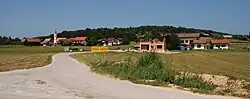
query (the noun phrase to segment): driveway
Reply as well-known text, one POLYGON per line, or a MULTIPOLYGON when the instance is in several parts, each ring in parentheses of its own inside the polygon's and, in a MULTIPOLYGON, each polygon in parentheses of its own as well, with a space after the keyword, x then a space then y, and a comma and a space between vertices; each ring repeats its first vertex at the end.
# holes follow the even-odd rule
POLYGON ((123 81, 117 80, 110 78, 103 77, 89 71, 89 69, 86 65, 79 63, 75 60, 69 57, 70 53, 61 53, 53 56, 53 62, 48 66, 31 69, 25 70, 20 70, 8 72, 0 72, 0 99, 234 99, 231 97, 213 96, 209 96, 194 94, 190 92, 181 91, 176 89, 166 88, 152 87, 150 86, 133 84, 127 81, 123 81))

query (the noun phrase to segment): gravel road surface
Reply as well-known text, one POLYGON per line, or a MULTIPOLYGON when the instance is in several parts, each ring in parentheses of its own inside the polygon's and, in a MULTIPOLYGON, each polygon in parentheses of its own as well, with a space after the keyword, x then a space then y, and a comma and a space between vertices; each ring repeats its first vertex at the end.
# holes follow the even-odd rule
POLYGON ((69 57, 69 53, 61 53, 53 56, 53 61, 50 65, 43 67, 36 68, 25 70, 20 70, 0 73, 0 99, 236 99, 232 97, 214 96, 209 96, 194 94, 190 92, 181 91, 176 89, 168 88, 151 87, 151 86, 133 84, 127 81, 122 81, 113 79, 98 75, 89 71, 89 68, 85 65, 77 62, 76 60, 69 57))

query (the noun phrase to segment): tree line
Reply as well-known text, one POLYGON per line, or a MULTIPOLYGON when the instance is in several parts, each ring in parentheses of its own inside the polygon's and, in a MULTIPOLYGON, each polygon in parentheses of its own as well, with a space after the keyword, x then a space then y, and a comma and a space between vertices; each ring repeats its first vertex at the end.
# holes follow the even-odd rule
MULTIPOLYGON (((216 34, 214 35, 219 37, 216 38, 222 38, 219 36, 224 35, 228 35, 230 33, 216 32, 218 31, 200 29, 190 28, 181 27, 167 26, 141 26, 139 27, 134 27, 120 28, 114 27, 116 28, 87 28, 82 30, 70 31, 63 31, 57 34, 58 37, 64 37, 69 38, 73 37, 84 36, 88 37, 87 39, 88 45, 94 45, 98 44, 97 40, 102 38, 109 37, 113 37, 122 38, 123 45, 124 44, 129 44, 131 40, 132 41, 138 42, 140 39, 140 37, 144 37, 142 38, 146 40, 155 39, 153 38, 161 39, 161 35, 160 34, 164 32, 167 33, 202 33, 200 32, 211 34, 216 34)), ((14 38, 3 36, 0 37, 1 42, 0 44, 16 44, 20 43, 21 40, 18 38, 14 38)), ((245 36, 243 35, 233 35, 233 38, 236 39, 242 40, 246 40, 245 36)), ((39 36, 35 38, 38 38, 43 39, 48 38, 52 38, 53 40, 53 34, 51 34, 47 36, 39 36)), ((167 37, 170 38, 166 40, 171 40, 176 37, 167 37)))
MULTIPOLYGON (((161 38, 161 36, 160 34, 164 32, 167 33, 201 33, 199 32, 207 33, 220 34, 220 35, 224 34, 228 34, 229 33, 215 32, 217 31, 198 29, 181 27, 167 26, 139 26, 141 27, 136 27, 120 28, 114 27, 116 28, 94 28, 96 29, 87 28, 83 30, 69 31, 63 31, 56 36, 61 37, 66 37, 68 38, 80 36, 85 36, 89 38, 87 40, 89 45, 95 45, 98 43, 97 40, 102 38, 109 37, 114 37, 123 38, 123 43, 125 44, 129 44, 130 41, 134 41, 136 42, 140 40, 137 38, 142 36, 145 38, 143 39, 148 39, 161 38)), ((52 34, 48 36, 45 36, 39 38, 53 37, 53 34, 52 34)))
POLYGON ((20 45, 21 43, 21 39, 17 38, 15 38, 4 36, 0 36, 0 45, 20 45))

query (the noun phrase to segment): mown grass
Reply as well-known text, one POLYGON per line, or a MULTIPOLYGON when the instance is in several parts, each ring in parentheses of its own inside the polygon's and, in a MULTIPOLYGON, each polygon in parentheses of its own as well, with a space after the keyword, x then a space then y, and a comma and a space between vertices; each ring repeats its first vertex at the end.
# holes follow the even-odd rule
POLYGON ((0 72, 5 71, 7 71, 19 69, 27 69, 31 68, 44 66, 50 64, 52 60, 52 56, 57 53, 63 51, 63 48, 59 47, 50 47, 34 46, 30 46, 28 47, 20 45, 3 45, 5 46, 0 46, 0 72))
MULTIPOLYGON (((196 73, 204 73, 211 74, 224 75, 237 78, 240 79, 244 79, 248 81, 250 81, 250 69, 250 53, 248 52, 218 52, 210 51, 212 52, 194 51, 190 51, 190 52, 175 54, 158 54, 162 59, 163 63, 165 63, 169 68, 173 68, 177 71, 186 71, 196 73)), ((138 60, 141 56, 145 54, 146 53, 130 53, 132 52, 124 53, 118 53, 112 52, 114 53, 108 52, 110 53, 99 53, 77 54, 73 56, 73 57, 90 65, 101 59, 109 61, 114 61, 125 60, 129 58, 134 62, 138 60)))

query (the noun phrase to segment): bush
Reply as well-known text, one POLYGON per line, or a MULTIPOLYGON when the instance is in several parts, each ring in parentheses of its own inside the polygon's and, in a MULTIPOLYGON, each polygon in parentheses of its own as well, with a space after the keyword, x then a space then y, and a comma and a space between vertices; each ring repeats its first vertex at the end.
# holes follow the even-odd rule
POLYGON ((174 82, 174 84, 187 88, 190 88, 201 89, 209 91, 213 90, 218 86, 213 85, 211 82, 207 82, 203 81, 204 80, 200 77, 202 76, 196 75, 192 75, 187 73, 183 73, 185 74, 182 74, 178 77, 177 78, 174 82))
POLYGON ((217 86, 213 85, 212 83, 203 81, 203 79, 198 75, 192 75, 187 73, 183 73, 185 74, 175 72, 174 70, 168 69, 165 66, 162 62, 159 56, 158 56, 154 53, 147 53, 147 54, 139 58, 139 60, 135 63, 134 63, 129 59, 121 61, 101 61, 96 64, 92 66, 92 70, 97 72, 106 74, 110 74, 121 79, 127 79, 135 83, 147 84, 157 86, 162 86, 166 84, 167 83, 179 85, 179 86, 187 88, 195 89, 197 89, 192 91, 196 91, 198 90, 206 92, 214 90, 217 86))
POLYGON ((155 79, 159 80, 160 79, 166 74, 164 66, 162 62, 159 57, 160 56, 158 56, 154 53, 147 53, 146 55, 141 57, 137 63, 136 66, 134 74, 134 76, 140 79, 153 80, 157 80, 155 79))
POLYGON ((250 90, 250 84, 248 84, 243 87, 243 88, 249 90, 250 90))

